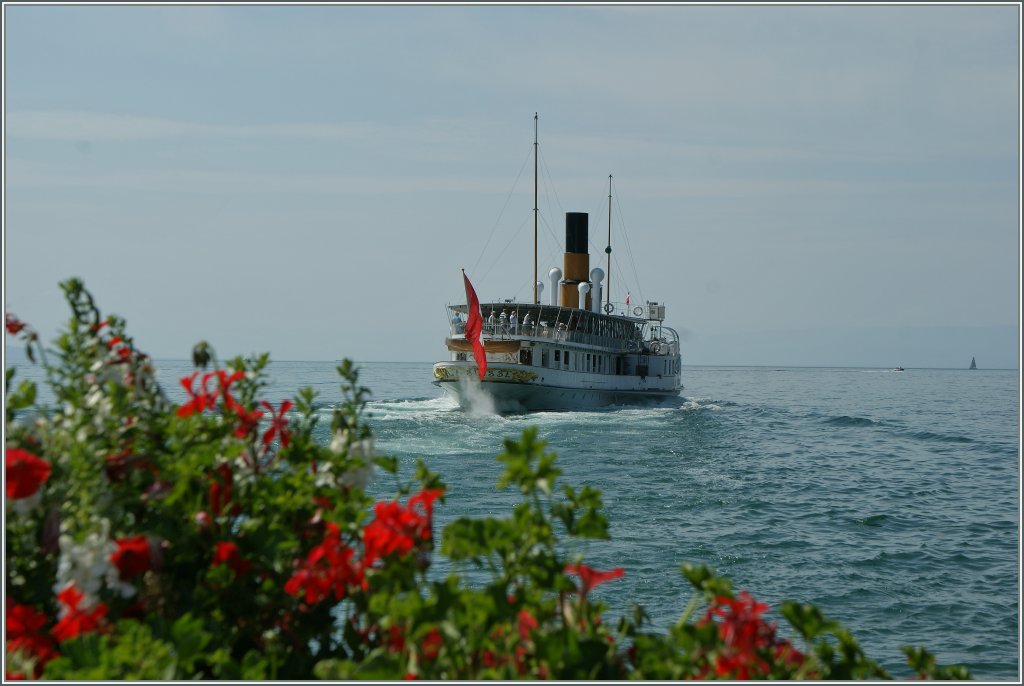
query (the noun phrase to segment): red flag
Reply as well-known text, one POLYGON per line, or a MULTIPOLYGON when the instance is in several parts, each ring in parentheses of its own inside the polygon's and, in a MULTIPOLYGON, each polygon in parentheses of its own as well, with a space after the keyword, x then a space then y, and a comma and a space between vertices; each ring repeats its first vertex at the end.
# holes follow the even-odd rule
POLYGON ((627 293, 625 303, 628 306, 630 303, 630 295, 628 291, 627 293))
POLYGON ((465 329, 465 337, 472 342, 474 356, 478 369, 479 377, 482 381, 486 374, 487 364, 482 334, 483 320, 478 298, 472 285, 463 270, 468 311, 468 318, 465 329))

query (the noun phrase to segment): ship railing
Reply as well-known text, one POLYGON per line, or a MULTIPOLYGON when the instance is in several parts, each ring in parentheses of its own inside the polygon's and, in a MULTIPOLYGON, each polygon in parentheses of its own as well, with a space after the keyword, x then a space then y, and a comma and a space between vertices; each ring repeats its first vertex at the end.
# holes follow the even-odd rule
POLYGON ((607 349, 614 349, 624 351, 634 351, 639 349, 640 341, 574 331, 544 324, 520 326, 515 328, 509 326, 495 325, 491 327, 485 324, 483 328, 484 339, 507 340, 515 339, 530 340, 540 342, 557 342, 572 343, 607 349))
MULTIPOLYGON (((485 319, 482 326, 482 334, 485 339, 504 340, 519 339, 572 343, 622 352, 640 352, 643 341, 643 323, 635 321, 636 328, 627 330, 620 324, 622 331, 612 332, 612 327, 591 331, 580 330, 580 310, 551 306, 522 307, 509 304, 517 316, 514 324, 510 321, 511 317, 492 322, 485 319), (524 325, 523 320, 530 314, 542 314, 553 315, 553 319, 529 320, 524 325)), ((450 334, 453 338, 465 337, 465 321, 464 306, 448 306, 450 334)), ((593 317, 589 312, 583 317, 593 317)))

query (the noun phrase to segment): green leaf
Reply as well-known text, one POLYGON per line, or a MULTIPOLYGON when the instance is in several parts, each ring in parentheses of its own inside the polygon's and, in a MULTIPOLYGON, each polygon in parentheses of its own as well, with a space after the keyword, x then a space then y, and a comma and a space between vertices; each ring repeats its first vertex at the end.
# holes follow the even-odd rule
POLYGON ((841 627, 835 622, 827 619, 816 606, 808 604, 801 604, 790 601, 785 601, 781 604, 780 612, 805 640, 811 641, 827 632, 832 632, 841 627))
POLYGON ((714 597, 724 596, 729 598, 733 597, 732 584, 730 580, 715 575, 711 568, 705 565, 694 565, 690 563, 683 563, 680 568, 682 575, 697 589, 704 592, 705 596, 714 597))
POLYGON ((391 456, 377 456, 372 458, 372 462, 388 473, 394 474, 398 474, 398 458, 391 456))
POLYGON ((195 661, 200 658, 202 653, 206 648, 212 638, 211 634, 204 630, 202 621, 185 612, 171 627, 171 636, 178 654, 178 659, 186 673, 190 672, 195 661))

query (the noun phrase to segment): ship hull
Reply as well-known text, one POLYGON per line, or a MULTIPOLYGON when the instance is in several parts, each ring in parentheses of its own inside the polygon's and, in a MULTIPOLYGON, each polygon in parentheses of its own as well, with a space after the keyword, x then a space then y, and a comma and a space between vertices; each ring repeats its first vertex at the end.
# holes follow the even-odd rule
POLYGON ((481 381, 474 363, 442 362, 434 365, 434 383, 459 403, 462 409, 488 412, 509 413, 550 410, 581 410, 620 405, 647 405, 667 403, 678 397, 682 387, 677 376, 615 377, 604 374, 585 374, 489 364, 485 378, 481 381))

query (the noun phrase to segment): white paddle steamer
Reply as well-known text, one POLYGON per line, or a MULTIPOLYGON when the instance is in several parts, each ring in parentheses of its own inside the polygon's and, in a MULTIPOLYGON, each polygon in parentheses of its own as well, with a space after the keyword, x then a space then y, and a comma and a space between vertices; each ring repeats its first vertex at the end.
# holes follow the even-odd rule
MULTIPOLYGON (((636 305, 613 303, 604 286, 605 272, 600 267, 590 268, 587 213, 566 212, 564 267, 549 270, 550 293, 547 305, 539 300, 545 285, 537 280, 536 247, 536 140, 535 136, 534 283, 533 303, 485 302, 473 307, 476 296, 467 279, 467 304, 449 306, 449 335, 444 339, 450 358, 433 366, 434 382, 455 398, 467 410, 482 400, 498 412, 597 408, 610 405, 662 402, 678 396, 682 388, 680 342, 676 330, 664 325, 666 305, 653 302, 636 305), (483 345, 474 354, 474 338, 483 345)), ((606 250, 610 269, 611 239, 611 186, 609 181, 609 238, 606 250)))

